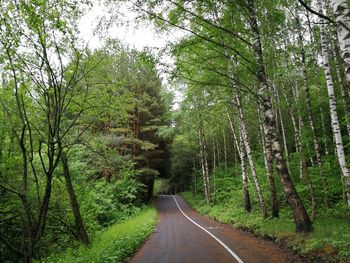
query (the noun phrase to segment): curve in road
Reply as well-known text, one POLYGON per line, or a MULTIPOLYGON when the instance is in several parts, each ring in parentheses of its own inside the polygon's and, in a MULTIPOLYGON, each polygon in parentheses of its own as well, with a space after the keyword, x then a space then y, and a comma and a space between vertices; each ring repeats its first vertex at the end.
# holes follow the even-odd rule
POLYGON ((158 223, 155 231, 131 260, 132 263, 170 263, 174 262, 189 263, 205 263, 218 262, 222 263, 231 262, 248 263, 252 262, 256 263, 285 262, 301 262, 303 261, 290 251, 282 249, 270 242, 252 237, 248 234, 212 220, 207 217, 200 215, 188 206, 186 202, 179 196, 164 195, 158 197, 157 201, 158 217, 158 223))

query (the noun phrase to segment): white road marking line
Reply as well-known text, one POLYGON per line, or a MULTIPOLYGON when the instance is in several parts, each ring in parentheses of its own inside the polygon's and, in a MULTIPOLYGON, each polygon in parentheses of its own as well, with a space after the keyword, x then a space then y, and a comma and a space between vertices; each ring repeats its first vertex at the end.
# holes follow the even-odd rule
POLYGON ((211 227, 204 227, 207 229, 221 229, 223 227, 213 227, 209 226, 211 227))
POLYGON ((213 234, 203 227, 197 223, 184 213, 182 209, 180 207, 174 195, 172 195, 173 198, 177 206, 180 211, 188 220, 201 229, 208 234, 213 238, 229 252, 239 263, 244 263, 238 256, 238 255, 233 252, 228 246, 213 234))

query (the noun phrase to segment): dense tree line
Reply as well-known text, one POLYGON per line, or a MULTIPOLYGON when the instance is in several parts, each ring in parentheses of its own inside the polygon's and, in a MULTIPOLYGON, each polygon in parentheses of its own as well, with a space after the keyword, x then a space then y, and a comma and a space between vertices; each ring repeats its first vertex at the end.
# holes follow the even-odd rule
MULTIPOLYGON (((236 206, 249 213, 259 210, 262 218, 277 218, 282 215, 294 219, 296 232, 311 232, 315 221, 321 213, 350 213, 350 176, 348 167, 350 134, 350 97, 349 46, 350 19, 349 6, 347 0, 285 1, 223 0, 187 1, 182 0, 104 1, 111 13, 121 4, 129 4, 147 22, 151 21, 161 30, 183 30, 185 36, 167 47, 175 61, 171 83, 183 94, 183 101, 170 119, 172 95, 163 88, 157 70, 158 61, 146 50, 141 52, 128 48, 117 40, 106 39, 103 48, 90 51, 78 37, 77 22, 90 3, 73 0, 4 1, 0 5, 0 199, 0 260, 29 262, 76 245, 78 240, 88 245, 94 233, 135 213, 152 195, 155 177, 168 177, 173 193, 190 189, 196 194, 201 194, 206 203, 213 204, 231 198, 236 206)), ((106 21, 111 24, 119 15, 112 15, 106 21)))
POLYGON ((0 120, 1 124, 0 133, 0 262, 14 262, 20 259, 28 262, 77 244, 79 240, 88 246, 91 234, 136 212, 152 195, 154 178, 158 175, 165 175, 167 170, 167 141, 158 136, 157 131, 167 124, 166 113, 169 106, 165 98, 170 96, 163 88, 155 68, 156 62, 149 52, 132 50, 115 40, 107 40, 102 49, 89 51, 78 37, 77 23, 85 7, 78 1, 71 0, 54 1, 2 1, 0 8, 0 67, 1 71, 0 92, 1 103, 0 120))
POLYGON ((279 217, 280 207, 289 207, 296 225, 296 232, 312 232, 312 221, 317 218, 318 210, 329 209, 340 204, 350 207, 348 162, 349 122, 348 38, 349 32, 349 7, 347 1, 256 1, 252 0, 222 1, 133 1, 134 8, 164 30, 175 28, 185 31, 188 35, 171 46, 171 51, 176 61, 176 68, 173 73, 174 81, 180 82, 185 98, 177 115, 176 124, 177 132, 172 147, 172 170, 173 180, 181 183, 182 188, 191 186, 198 191, 198 170, 202 176, 200 190, 207 202, 215 202, 215 197, 223 190, 216 187, 215 168, 222 166, 240 166, 243 205, 248 213, 256 203, 263 217, 279 217))

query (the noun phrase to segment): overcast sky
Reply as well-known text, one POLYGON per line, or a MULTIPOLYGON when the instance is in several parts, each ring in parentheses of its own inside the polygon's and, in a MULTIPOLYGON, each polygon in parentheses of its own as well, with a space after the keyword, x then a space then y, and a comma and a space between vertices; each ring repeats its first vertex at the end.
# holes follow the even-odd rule
MULTIPOLYGON (((123 24, 114 25, 109 29, 108 36, 118 38, 123 42, 141 51, 144 47, 159 48, 164 47, 168 41, 174 41, 183 34, 180 32, 176 32, 170 35, 168 34, 158 34, 152 25, 144 23, 141 25, 137 25, 134 21, 136 15, 125 7, 120 11, 123 15, 124 22, 126 22, 130 25, 123 24)), ((100 18, 107 14, 106 7, 98 3, 98 1, 94 1, 93 7, 80 19, 79 28, 82 38, 89 43, 89 47, 93 49, 101 47, 102 43, 98 36, 94 36, 93 32, 97 25, 100 18)))
MULTIPOLYGON (((108 37, 117 38, 131 47, 141 50, 146 47, 151 48, 161 48, 165 47, 167 43, 176 41, 186 34, 179 30, 173 30, 171 34, 161 33, 157 33, 152 25, 144 23, 140 25, 135 22, 136 13, 131 12, 127 7, 123 7, 119 11, 122 15, 124 23, 115 24, 110 28, 106 34, 108 37)), ((94 49, 101 47, 103 44, 103 40, 98 35, 94 35, 94 31, 101 18, 108 13, 105 7, 97 2, 99 1, 95 0, 93 6, 90 11, 86 12, 81 19, 79 23, 79 29, 81 38, 88 43, 89 48, 94 49)), ((178 103, 183 99, 179 91, 174 89, 169 86, 168 75, 160 72, 160 76, 164 85, 171 89, 175 94, 175 103, 174 108, 177 108, 178 103)), ((171 66, 173 62, 170 56, 163 56, 160 62, 169 64, 171 66)), ((159 67, 159 72, 161 71, 159 67)))

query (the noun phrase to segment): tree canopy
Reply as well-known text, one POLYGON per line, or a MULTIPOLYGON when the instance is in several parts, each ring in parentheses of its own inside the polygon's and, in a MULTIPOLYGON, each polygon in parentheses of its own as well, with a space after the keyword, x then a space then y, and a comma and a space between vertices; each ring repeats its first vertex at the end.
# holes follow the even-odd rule
MULTIPOLYGON (((102 1, 109 12, 96 30, 104 37, 102 46, 92 51, 79 36, 78 24, 82 16, 94 4, 89 1, 61 0, 2 1, 0 8, 0 200, 0 262, 43 260, 53 253, 77 246, 80 241, 87 246, 98 232, 137 213, 152 198, 156 181, 164 184, 160 193, 169 194, 191 191, 210 207, 234 207, 240 218, 263 218, 262 225, 271 220, 293 220, 295 232, 311 233, 320 221, 338 216, 345 222, 349 216, 350 198, 349 148, 350 136, 350 49, 349 36, 350 21, 349 2, 344 0, 290 1, 274 1, 236 0, 230 1, 192 0, 102 1), (102 31, 118 19, 119 11, 128 7, 138 15, 139 23, 153 24, 160 34, 175 29, 184 33, 181 38, 168 44, 165 49, 174 61, 172 67, 165 69, 170 76, 166 83, 162 79, 160 55, 149 49, 137 50, 116 39, 104 35, 102 31), (177 108, 172 105, 177 93, 181 93, 182 99, 177 108)), ((346 252, 346 244, 341 243, 341 250, 346 252)))

